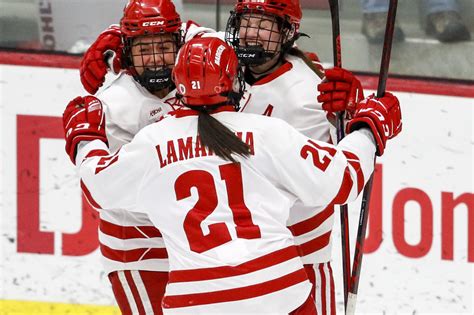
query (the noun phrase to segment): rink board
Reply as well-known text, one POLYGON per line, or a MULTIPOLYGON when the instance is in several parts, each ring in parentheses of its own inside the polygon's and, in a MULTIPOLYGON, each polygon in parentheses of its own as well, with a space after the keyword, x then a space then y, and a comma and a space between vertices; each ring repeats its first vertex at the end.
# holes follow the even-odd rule
MULTIPOLYGON (((474 289, 474 189, 473 185, 474 105, 469 89, 447 88, 443 94, 433 88, 431 94, 409 92, 413 84, 397 86, 403 112, 404 132, 389 144, 384 157, 379 159, 367 241, 368 251, 364 257, 357 311, 364 314, 427 313, 473 314, 474 289)), ((107 307, 115 303, 105 274, 101 271, 97 238, 97 215, 81 197, 78 177, 64 150, 61 121, 62 111, 69 100, 84 93, 75 64, 59 63, 67 68, 30 66, 25 61, 20 65, 0 65, 0 175, 0 236, 1 310, 10 310, 7 314, 28 314, 30 307, 60 309, 66 305, 89 310, 88 314, 112 314, 117 309, 107 307)), ((342 309, 339 224, 336 220, 333 238, 333 264, 338 296, 338 309, 342 309)), ((355 240, 358 205, 350 205, 351 239, 355 240)))

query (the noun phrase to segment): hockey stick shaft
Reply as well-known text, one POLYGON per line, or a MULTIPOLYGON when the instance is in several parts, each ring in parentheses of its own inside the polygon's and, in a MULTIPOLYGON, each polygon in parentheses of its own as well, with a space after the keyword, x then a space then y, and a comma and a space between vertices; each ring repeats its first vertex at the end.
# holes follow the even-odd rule
POLYGON ((388 78, 388 74, 391 55, 393 36, 394 32, 398 0, 390 0, 389 8, 387 16, 387 22, 385 35, 384 39, 384 43, 380 68, 378 87, 376 96, 379 98, 385 94, 386 87, 386 83, 388 78))
MULTIPOLYGON (((353 262, 350 290, 348 298, 347 313, 351 315, 355 313, 355 307, 360 279, 360 274, 362 263, 364 244, 368 220, 371 191, 373 178, 373 173, 364 189, 362 200, 356 244, 353 262)), ((389 8, 387 16, 387 21, 380 70, 377 93, 377 97, 381 97, 385 94, 386 84, 388 77, 388 72, 391 54, 393 36, 395 24, 398 0, 390 0, 389 8)))
POLYGON ((221 9, 220 0, 216 0, 216 31, 219 31, 220 29, 220 13, 221 9))
POLYGON ((340 37, 340 30, 339 11, 339 7, 338 0, 329 0, 330 10, 331 14, 332 28, 333 52, 334 65, 338 67, 342 66, 341 46, 340 37))
MULTIPOLYGON (((343 275, 344 299, 344 304, 346 307, 350 283, 350 264, 351 266, 350 257, 349 220, 348 219, 348 209, 347 205, 341 205, 340 210, 341 234, 342 263, 343 275)), ((338 0, 329 0, 330 10, 331 14, 332 28, 333 50, 334 65, 337 67, 342 67, 342 59, 340 33, 339 8, 338 0)), ((336 115, 337 140, 338 144, 344 137, 344 127, 343 112, 338 112, 336 115)))

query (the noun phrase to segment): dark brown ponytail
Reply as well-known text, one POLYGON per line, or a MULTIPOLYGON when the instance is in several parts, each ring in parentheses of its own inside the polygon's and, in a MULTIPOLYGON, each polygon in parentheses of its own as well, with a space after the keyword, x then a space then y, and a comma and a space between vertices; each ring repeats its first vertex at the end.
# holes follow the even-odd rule
POLYGON ((201 143, 218 156, 229 161, 236 162, 232 155, 233 153, 247 158, 250 154, 250 147, 238 137, 229 129, 207 112, 207 109, 199 109, 198 128, 198 133, 200 137, 201 143))

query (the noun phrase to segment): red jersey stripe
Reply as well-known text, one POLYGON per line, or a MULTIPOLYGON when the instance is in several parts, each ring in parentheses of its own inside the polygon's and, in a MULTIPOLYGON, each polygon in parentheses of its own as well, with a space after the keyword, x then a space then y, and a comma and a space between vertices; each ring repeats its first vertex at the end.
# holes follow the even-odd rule
POLYGON ((334 205, 330 205, 321 212, 314 216, 310 218, 292 225, 288 227, 294 236, 299 236, 314 230, 327 220, 334 212, 334 205))
POLYGON ((102 209, 102 207, 95 201, 90 192, 81 179, 80 184, 81 188, 84 195, 89 204, 97 210, 102 209))
POLYGON ((125 270, 124 273, 127 282, 129 286, 133 296, 133 298, 135 302, 138 309, 139 314, 146 314, 145 309, 139 292, 130 270, 125 270))
POLYGON ((299 256, 295 246, 293 245, 286 248, 281 249, 265 255, 246 262, 236 266, 226 266, 206 268, 171 271, 169 275, 169 283, 210 280, 241 275, 246 274, 273 266, 294 258, 299 256))
POLYGON ((330 310, 330 314, 332 315, 336 315, 335 295, 335 286, 332 268, 330 263, 329 262, 325 265, 327 265, 329 271, 330 285, 330 292, 331 296, 330 301, 331 301, 330 310))
POLYGON ((310 254, 322 249, 327 246, 328 246, 330 240, 331 232, 331 231, 326 232, 326 233, 319 236, 305 243, 301 244, 297 247, 299 253, 302 257, 310 254))
POLYGON ((129 250, 123 250, 113 249, 103 244, 100 244, 100 249, 103 256, 111 260, 117 261, 125 263, 140 261, 151 259, 167 259, 168 255, 165 248, 140 248, 129 250))
POLYGON ((132 314, 132 310, 126 294, 118 275, 118 271, 114 271, 108 275, 109 280, 112 286, 112 289, 116 300, 122 314, 125 315, 130 315, 132 314))
POLYGON ((85 158, 87 158, 99 156, 107 156, 111 154, 105 150, 101 149, 95 149, 97 150, 93 150, 88 153, 85 158))
POLYGON ((164 308, 176 308, 227 302, 236 301, 253 298, 279 291, 297 284, 308 280, 308 278, 304 268, 298 270, 278 278, 261 283, 237 288, 201 293, 165 296, 162 304, 164 308))
POLYGON ((326 314, 327 312, 326 307, 326 283, 327 285, 326 277, 324 269, 324 264, 319 264, 318 268, 320 279, 321 277, 321 298, 320 305, 321 303, 322 314, 326 314))
POLYGON ((311 291, 313 296, 316 297, 316 278, 315 271, 313 265, 314 264, 305 264, 304 267, 307 274, 308 278, 312 285, 312 291, 311 291))
POLYGON ((340 188, 340 189, 336 196, 331 203, 332 204, 344 204, 347 200, 353 185, 353 182, 350 173, 349 167, 346 167, 343 178, 340 188))
POLYGON ((99 227, 101 232, 105 234, 116 238, 123 239, 149 238, 162 237, 162 235, 156 227, 152 226, 123 226, 112 223, 101 219, 99 227))
POLYGON ((281 66, 271 73, 265 76, 253 84, 254 86, 258 85, 262 85, 267 83, 277 78, 287 72, 291 70, 293 67, 292 63, 291 63, 287 61, 286 62, 281 65, 281 66))
POLYGON ((360 161, 357 155, 354 154, 350 152, 344 151, 343 152, 346 157, 347 157, 349 164, 353 167, 356 172, 357 176, 357 185, 358 193, 360 193, 364 187, 364 176, 363 172, 361 168, 360 161))

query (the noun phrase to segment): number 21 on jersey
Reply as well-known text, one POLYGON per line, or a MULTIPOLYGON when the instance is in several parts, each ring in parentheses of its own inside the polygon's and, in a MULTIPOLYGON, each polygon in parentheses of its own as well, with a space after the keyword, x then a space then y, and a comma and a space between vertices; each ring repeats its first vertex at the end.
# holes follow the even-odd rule
MULTIPOLYGON (((232 239, 226 224, 224 222, 209 224, 209 233, 205 236, 201 228, 201 224, 218 206, 219 202, 214 178, 211 173, 203 170, 191 170, 180 175, 175 182, 175 187, 176 197, 178 201, 191 197, 191 190, 194 186, 198 194, 198 199, 195 205, 186 215, 183 225, 191 250, 198 253, 201 253, 231 241, 232 239)), ((250 211, 245 204, 244 197, 242 175, 241 167, 239 163, 219 165, 220 180, 224 181, 227 193, 228 205, 231 209, 236 232, 238 238, 250 239, 261 238, 260 228, 253 223, 250 211)))

